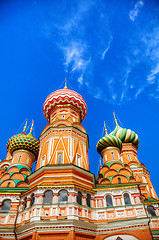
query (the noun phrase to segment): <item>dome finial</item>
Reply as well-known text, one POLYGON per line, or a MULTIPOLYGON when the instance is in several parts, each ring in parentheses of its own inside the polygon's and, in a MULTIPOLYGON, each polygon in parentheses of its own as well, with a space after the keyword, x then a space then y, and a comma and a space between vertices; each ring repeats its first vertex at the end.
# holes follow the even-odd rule
POLYGON ((113 112, 114 120, 117 126, 117 120, 115 115, 115 111, 113 112))
POLYGON ((34 120, 32 120, 32 123, 29 134, 32 134, 34 124, 34 120))
POLYGON ((65 77, 65 85, 64 89, 67 89, 67 81, 65 77))
POLYGON ((104 127, 105 134, 106 136, 107 132, 105 121, 104 122, 104 127))
POLYGON ((99 158, 100 170, 102 168, 101 157, 99 158))
POLYGON ((24 128, 23 127, 23 132, 25 132, 28 122, 28 119, 26 117, 26 122, 24 128))

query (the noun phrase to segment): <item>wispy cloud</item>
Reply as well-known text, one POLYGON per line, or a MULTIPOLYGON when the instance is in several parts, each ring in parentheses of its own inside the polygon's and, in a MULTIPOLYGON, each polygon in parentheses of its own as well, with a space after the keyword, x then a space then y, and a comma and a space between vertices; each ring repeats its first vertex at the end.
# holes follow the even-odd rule
POLYGON ((87 66, 90 62, 90 59, 86 60, 85 57, 86 46, 83 43, 75 41, 72 41, 70 44, 64 47, 63 48, 65 59, 64 66, 65 64, 66 70, 67 72, 70 65, 71 67, 70 72, 79 71, 85 71, 85 70, 87 66))
MULTIPOLYGON (((77 82, 79 87, 86 87, 90 95, 98 99, 100 99, 113 104, 120 104, 136 98, 144 92, 148 95, 157 99, 159 95, 159 83, 157 79, 159 72, 159 37, 158 18, 155 23, 153 15, 145 19, 146 23, 144 28, 142 28, 143 22, 138 21, 138 26, 129 22, 126 22, 128 15, 124 14, 126 25, 125 26, 133 29, 129 31, 124 28, 118 28, 118 18, 111 19, 112 15, 108 12, 106 3, 101 1, 95 0, 86 1, 82 0, 78 0, 69 10, 64 19, 59 15, 58 21, 52 25, 46 28, 46 37, 50 39, 56 34, 56 46, 61 52, 63 56, 63 64, 65 72, 67 72, 68 78, 73 79, 77 82)), ((145 1, 141 0, 136 2, 133 9, 129 13, 129 17, 131 21, 135 21, 145 1)))
POLYGON ((102 61, 105 57, 105 56, 109 49, 112 41, 112 36, 110 36, 110 39, 106 48, 103 52, 101 57, 102 59, 102 61))
POLYGON ((158 62, 156 67, 150 71, 152 72, 147 76, 147 80, 150 84, 154 84, 156 76, 159 74, 159 62, 158 62))
POLYGON ((144 4, 145 3, 141 0, 137 2, 132 10, 130 11, 129 16, 130 20, 135 21, 135 20, 138 15, 140 11, 140 10, 144 4))

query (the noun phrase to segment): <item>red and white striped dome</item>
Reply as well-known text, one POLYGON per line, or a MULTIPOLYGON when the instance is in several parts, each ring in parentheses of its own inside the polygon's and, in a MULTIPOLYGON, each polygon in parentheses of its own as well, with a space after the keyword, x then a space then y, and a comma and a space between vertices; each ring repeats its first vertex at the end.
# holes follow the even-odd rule
POLYGON ((87 113, 87 106, 85 101, 81 95, 74 91, 69 89, 60 89, 50 94, 46 99, 43 106, 43 112, 46 119, 49 123, 50 117, 50 113, 53 108, 57 105, 66 104, 70 104, 76 107, 80 112, 81 122, 83 121, 87 113))

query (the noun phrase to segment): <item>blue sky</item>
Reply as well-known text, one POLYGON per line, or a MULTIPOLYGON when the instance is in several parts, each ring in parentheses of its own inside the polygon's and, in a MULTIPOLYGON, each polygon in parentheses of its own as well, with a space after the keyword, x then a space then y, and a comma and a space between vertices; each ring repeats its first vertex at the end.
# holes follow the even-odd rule
POLYGON ((9 137, 21 131, 26 117, 28 118, 30 125, 33 118, 35 122, 34 133, 37 139, 47 123, 42 112, 43 103, 48 95, 59 88, 66 77, 71 88, 79 93, 85 98, 88 108, 88 112, 83 124, 87 131, 89 136, 90 147, 89 151, 90 169, 96 176, 99 166, 99 155, 96 150, 96 143, 103 135, 103 122, 106 121, 108 132, 114 129, 113 113, 115 109, 119 124, 134 131, 139 135, 140 143, 138 154, 139 161, 144 163, 150 172, 152 182, 159 195, 159 187, 158 172, 159 166, 158 141, 159 127, 158 120, 159 114, 159 2, 154 0, 129 1, 125 0, 89 0, 55 1, 13 0, 0 2, 0 68, 1 92, 0 97, 1 119, 0 130, 1 134, 0 141, 0 158, 4 159, 6 155, 6 143, 9 137))

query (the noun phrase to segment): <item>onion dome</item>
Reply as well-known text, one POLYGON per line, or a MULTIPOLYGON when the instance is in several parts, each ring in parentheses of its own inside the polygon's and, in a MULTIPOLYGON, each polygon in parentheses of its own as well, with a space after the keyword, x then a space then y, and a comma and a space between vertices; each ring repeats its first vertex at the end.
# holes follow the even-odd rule
POLYGON ((115 118, 116 127, 115 127, 114 131, 110 133, 110 135, 118 137, 122 142, 123 143, 131 143, 137 147, 138 149, 139 145, 139 139, 137 134, 133 131, 129 129, 123 128, 120 127, 117 122, 117 119, 115 118))
POLYGON ((81 122, 83 121, 86 115, 87 111, 87 106, 85 101, 81 95, 74 91, 67 88, 66 83, 64 89, 61 89, 54 92, 49 95, 46 99, 43 106, 43 112, 46 119, 49 123, 50 115, 51 113, 53 108, 58 105, 70 104, 75 107, 80 111, 80 114, 81 122))
POLYGON ((7 150, 9 150, 11 154, 15 151, 19 149, 24 149, 32 152, 36 157, 37 158, 39 150, 39 141, 35 138, 32 136, 33 124, 33 122, 29 133, 30 134, 26 134, 25 131, 26 127, 26 123, 22 133, 17 134, 13 136, 8 140, 7 145, 7 150))
MULTIPOLYGON (((98 142, 96 147, 99 154, 100 153, 101 155, 102 150, 103 150, 109 147, 116 147, 120 149, 121 151, 122 147, 122 143, 121 140, 117 137, 112 135, 108 135, 107 132, 106 128, 105 130, 105 136, 101 138, 98 142)), ((105 123, 104 124, 105 126, 105 123)))

